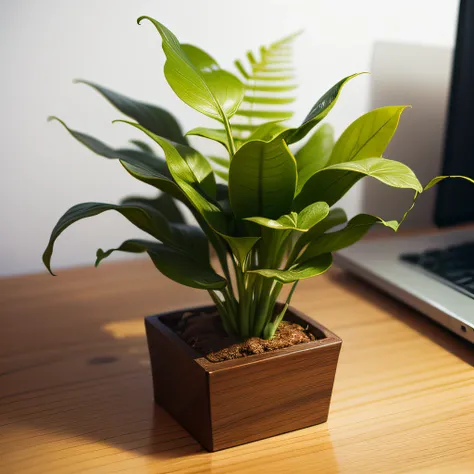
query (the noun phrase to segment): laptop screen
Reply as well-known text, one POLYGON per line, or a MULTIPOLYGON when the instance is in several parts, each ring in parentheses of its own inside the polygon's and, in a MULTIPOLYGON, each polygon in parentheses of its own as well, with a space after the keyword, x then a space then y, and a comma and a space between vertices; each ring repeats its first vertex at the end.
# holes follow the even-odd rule
MULTIPOLYGON (((474 178, 474 0, 461 0, 459 14, 457 38, 454 56, 450 100, 445 141, 444 161, 442 175, 462 175, 474 178)), ((465 180, 453 179, 444 181, 439 185, 437 197, 435 219, 436 224, 440 226, 447 226, 470 222, 474 222, 474 186, 465 180)))

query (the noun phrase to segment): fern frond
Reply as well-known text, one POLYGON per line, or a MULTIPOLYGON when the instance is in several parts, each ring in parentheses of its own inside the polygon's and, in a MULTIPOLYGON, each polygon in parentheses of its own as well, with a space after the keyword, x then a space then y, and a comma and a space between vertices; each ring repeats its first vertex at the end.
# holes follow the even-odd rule
POLYGON ((294 39, 301 33, 298 32, 272 43, 267 47, 260 47, 258 55, 251 51, 246 53, 246 62, 237 59, 234 63, 246 87, 246 92, 243 102, 236 114, 232 124, 233 134, 240 139, 246 138, 255 128, 267 119, 285 121, 292 117, 293 112, 281 106, 293 103, 296 99, 291 92, 296 88, 292 56, 293 54, 292 46, 294 39))

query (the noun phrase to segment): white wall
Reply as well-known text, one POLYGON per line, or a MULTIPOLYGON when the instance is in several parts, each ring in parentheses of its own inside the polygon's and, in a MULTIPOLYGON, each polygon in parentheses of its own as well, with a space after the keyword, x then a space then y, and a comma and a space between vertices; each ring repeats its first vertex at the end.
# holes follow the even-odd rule
MULTIPOLYGON (((152 195, 154 191, 130 178, 117 163, 96 157, 78 144, 57 123, 47 124, 46 117, 51 114, 58 115, 74 128, 90 133, 113 145, 120 145, 135 134, 120 124, 110 125, 119 115, 94 92, 84 86, 71 84, 73 78, 87 78, 131 96, 159 104, 179 117, 186 130, 202 123, 202 117, 175 98, 162 76, 163 56, 158 35, 150 25, 137 26, 134 19, 143 14, 153 16, 168 26, 181 41, 194 43, 218 58, 224 67, 230 67, 234 58, 243 56, 245 51, 303 28, 306 33, 298 40, 296 59, 300 85, 296 107, 295 123, 303 118, 315 100, 330 86, 348 74, 369 69, 375 42, 379 41, 452 46, 454 38, 458 1, 400 0, 393 2, 374 0, 285 0, 241 0, 237 2, 218 0, 80 0, 1 0, 0 7, 1 174, 0 179, 1 200, 0 211, 1 232, 0 273, 4 275, 43 271, 40 257, 56 219, 71 205, 84 201, 116 201, 127 193, 141 192, 152 195)), ((104 215, 74 225, 58 241, 53 262, 55 268, 93 262, 96 247, 110 247, 138 233, 118 215, 104 215)), ((355 118, 368 109, 371 77, 363 76, 349 83, 330 118, 338 133, 355 118)), ((361 189, 357 189, 344 201, 351 215, 360 210, 362 199, 361 189)))

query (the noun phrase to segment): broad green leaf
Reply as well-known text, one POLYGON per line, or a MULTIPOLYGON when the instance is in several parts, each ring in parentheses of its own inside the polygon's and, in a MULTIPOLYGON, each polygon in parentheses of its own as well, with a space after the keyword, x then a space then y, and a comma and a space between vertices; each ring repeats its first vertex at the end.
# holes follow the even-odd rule
MULTIPOLYGON (((167 58, 164 69, 165 76, 170 86, 180 99, 196 110, 210 117, 225 123, 237 110, 244 96, 244 86, 235 76, 219 68, 214 60, 213 67, 208 69, 200 68, 203 55, 199 55, 199 61, 195 57, 189 58, 174 34, 163 25, 151 17, 143 16, 137 19, 139 24, 144 19, 149 20, 155 27, 161 36, 163 50, 167 58), (200 62, 197 67, 192 60, 200 62)), ((201 52, 210 58, 207 53, 201 52)), ((187 48, 188 54, 191 49, 187 48)))
POLYGON ((184 224, 186 223, 185 219, 174 198, 164 192, 155 198, 145 198, 141 196, 130 196, 121 200, 120 205, 132 205, 137 204, 140 206, 148 206, 157 209, 170 222, 184 224))
POLYGON ((359 214, 350 220, 344 228, 338 231, 324 234, 314 238, 309 244, 300 257, 297 258, 296 262, 304 262, 314 258, 323 254, 332 253, 352 245, 361 239, 375 223, 380 223, 395 230, 399 229, 397 221, 384 221, 378 217, 366 214, 359 214))
POLYGON ((294 143, 305 137, 310 131, 315 126, 328 115, 328 114, 334 106, 344 85, 353 78, 365 73, 356 73, 341 80, 327 91, 314 105, 300 126, 292 131, 292 133, 287 136, 286 141, 289 143, 294 143))
POLYGON ((329 124, 324 124, 315 131, 304 146, 294 155, 297 163, 298 175, 298 182, 297 193, 301 190, 306 181, 315 173, 326 166, 332 151, 334 144, 334 128, 329 124))
POLYGON ((188 131, 186 135, 191 135, 198 136, 212 140, 217 142, 221 144, 230 152, 230 148, 226 132, 224 129, 213 129, 201 127, 198 127, 188 131))
POLYGON ((100 248, 97 252, 96 266, 104 259, 116 251, 122 251, 136 253, 147 252, 157 269, 163 274, 172 280, 183 285, 199 289, 222 289, 227 285, 227 281, 216 273, 209 264, 197 260, 188 254, 159 243, 151 242, 137 239, 125 241, 120 247, 104 251, 100 248))
POLYGON ((335 144, 329 159, 328 165, 359 160, 374 157, 381 157, 394 134, 397 128, 401 114, 405 110, 407 106, 389 106, 373 110, 363 115, 354 121, 342 134, 335 144))
POLYGON ((276 140, 268 144, 260 141, 255 141, 244 144, 234 156, 230 165, 229 182, 229 191, 231 207, 235 215, 239 218, 258 216, 274 219, 290 211, 295 191, 297 178, 295 160, 284 140, 276 140))
POLYGON ((226 216, 215 204, 206 199, 201 190, 203 181, 206 181, 206 189, 213 191, 212 197, 216 197, 217 189, 212 168, 202 155, 187 147, 169 142, 167 140, 157 136, 137 124, 126 122, 126 123, 140 129, 156 142, 164 151, 169 169, 174 179, 186 197, 192 205, 204 218, 211 228, 218 232, 226 233, 227 227, 226 216))
POLYGON ((298 256, 301 251, 310 241, 315 240, 315 238, 323 234, 334 227, 343 224, 348 220, 345 211, 340 208, 335 208, 330 210, 328 215, 321 221, 313 226, 305 233, 301 234, 301 235, 296 242, 292 255, 292 260, 298 256))
POLYGON ((196 231, 193 230, 189 231, 183 229, 177 224, 170 224, 162 214, 154 208, 137 203, 133 205, 118 205, 103 203, 89 202, 76 205, 69 209, 59 220, 53 230, 50 239, 43 255, 43 261, 48 270, 52 273, 50 266, 51 258, 56 239, 70 226, 76 222, 85 218, 93 217, 106 211, 113 210, 118 212, 138 228, 146 232, 166 244, 188 251, 190 250, 190 245, 196 245, 202 251, 208 247, 207 240, 200 230, 196 231))
POLYGON ((391 187, 412 189, 418 192, 422 192, 422 186, 411 169, 405 165, 399 162, 382 158, 367 158, 362 160, 336 164, 327 167, 315 173, 305 184, 295 199, 293 209, 297 211, 305 207, 310 203, 317 201, 322 201, 326 202, 331 206, 335 204, 353 185, 365 176, 369 176, 374 178, 391 187))
POLYGON ((329 206, 323 202, 317 202, 304 209, 298 214, 294 212, 282 216, 276 220, 260 217, 245 218, 245 220, 253 222, 262 226, 277 230, 293 230, 302 232, 306 232, 315 225, 326 217, 329 212, 329 206))
POLYGON ((186 145, 188 144, 179 124, 172 114, 161 108, 132 99, 91 82, 83 80, 77 80, 74 82, 85 84, 93 88, 97 91, 116 108, 125 115, 135 120, 145 128, 156 134, 172 141, 186 145))
POLYGON ((164 176, 170 177, 171 176, 165 161, 161 158, 149 153, 133 149, 114 149, 102 142, 86 134, 71 129, 59 118, 52 116, 47 119, 50 121, 58 121, 74 138, 92 151, 100 156, 111 159, 117 159, 132 165, 140 165, 142 164, 150 168, 164 176))
POLYGON ((332 264, 332 257, 330 253, 327 253, 294 265, 292 265, 288 270, 268 269, 249 270, 248 273, 255 273, 267 278, 273 279, 283 283, 290 283, 322 274, 330 268, 332 264))
POLYGON ((206 195, 212 198, 216 197, 216 183, 212 168, 204 156, 202 156, 199 152, 188 146, 170 142, 164 138, 154 134, 140 125, 130 122, 120 120, 114 122, 120 122, 128 124, 137 128, 145 133, 157 143, 164 150, 169 169, 174 178, 177 172, 181 179, 195 186, 206 195), (178 165, 174 164, 174 174, 171 170, 172 165, 168 158, 173 154, 177 154, 181 158, 178 165))

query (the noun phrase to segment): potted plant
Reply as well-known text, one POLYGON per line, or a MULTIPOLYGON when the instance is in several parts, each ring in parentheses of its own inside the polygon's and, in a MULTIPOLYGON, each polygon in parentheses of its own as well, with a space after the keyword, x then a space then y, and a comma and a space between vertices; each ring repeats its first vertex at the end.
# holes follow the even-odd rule
POLYGON ((213 451, 326 421, 341 342, 340 338, 288 305, 299 280, 323 274, 332 264, 331 254, 358 241, 375 223, 397 230, 400 223, 361 213, 348 221, 342 209, 332 207, 363 177, 372 177, 392 187, 413 189, 416 196, 446 177, 436 177, 424 188, 407 165, 381 157, 395 131, 405 106, 382 107, 359 117, 335 142, 332 128, 326 124, 316 128, 332 109, 344 85, 359 74, 348 76, 329 89, 313 106, 299 127, 287 127, 282 122, 292 114, 275 108, 291 102, 291 47, 295 34, 260 50, 258 55, 247 53, 249 67, 236 60, 242 79, 226 71, 207 53, 192 45, 182 44, 164 25, 149 17, 140 17, 156 26, 166 58, 164 73, 171 88, 187 105, 220 123, 218 128, 197 128, 184 135, 175 117, 161 108, 136 101, 84 80, 133 121, 117 120, 143 132, 166 155, 163 160, 148 143, 134 140, 133 147, 114 149, 92 137, 66 127, 73 137, 102 157, 117 159, 131 176, 162 191, 157 199, 126 198, 119 205, 93 202, 75 205, 58 220, 42 258, 49 272, 55 239, 69 226, 79 220, 113 209, 150 236, 152 240, 132 239, 111 250, 97 250, 96 266, 115 251, 147 253, 160 272, 180 284, 208 291, 214 305, 187 309, 145 318, 156 401, 165 408, 209 450, 213 451), (222 144, 228 157, 206 157, 190 146, 188 135, 198 135, 222 144), (186 224, 181 211, 184 206, 191 211, 197 225, 186 224), (276 301, 285 283, 292 286, 284 303, 276 301), (306 137, 310 138, 296 152, 294 146, 306 137))

